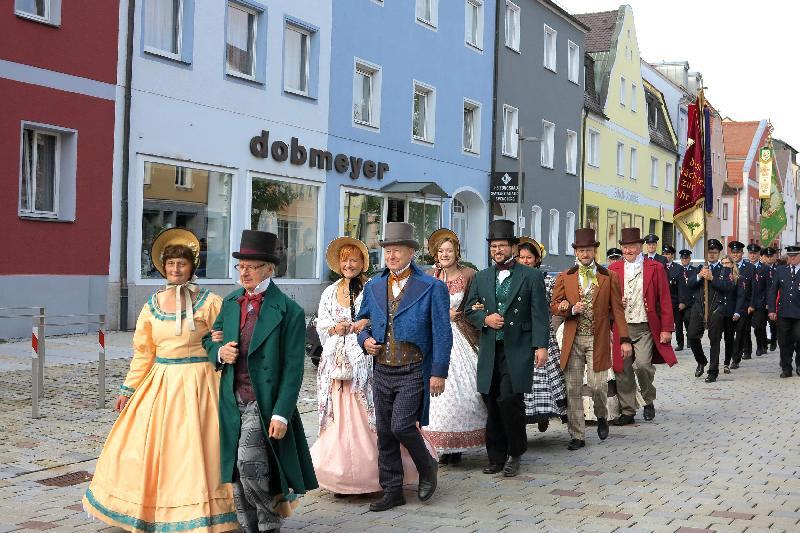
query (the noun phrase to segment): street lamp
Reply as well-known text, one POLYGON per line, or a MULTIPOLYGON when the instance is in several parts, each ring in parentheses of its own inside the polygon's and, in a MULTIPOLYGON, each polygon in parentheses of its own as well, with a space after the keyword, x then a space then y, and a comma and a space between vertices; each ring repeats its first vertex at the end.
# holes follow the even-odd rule
POLYGON ((541 142, 543 139, 536 137, 527 137, 523 136, 522 128, 517 128, 518 142, 518 159, 519 163, 518 180, 517 205, 517 232, 521 229, 522 212, 523 188, 523 142, 529 141, 534 142, 541 142))

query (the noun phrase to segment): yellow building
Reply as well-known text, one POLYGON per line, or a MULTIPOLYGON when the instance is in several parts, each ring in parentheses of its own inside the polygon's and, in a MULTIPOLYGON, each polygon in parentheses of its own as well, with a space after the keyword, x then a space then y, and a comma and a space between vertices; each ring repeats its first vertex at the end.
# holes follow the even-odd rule
POLYGON ((592 29, 586 38, 586 69, 585 73, 586 101, 584 116, 584 153, 583 172, 584 184, 582 226, 596 229, 602 252, 618 245, 620 229, 628 227, 639 227, 643 234, 654 233, 659 236, 661 245, 675 243, 672 219, 674 191, 678 160, 677 141, 662 94, 654 87, 642 79, 640 58, 632 9, 624 4, 614 11, 576 15, 579 20, 592 29))

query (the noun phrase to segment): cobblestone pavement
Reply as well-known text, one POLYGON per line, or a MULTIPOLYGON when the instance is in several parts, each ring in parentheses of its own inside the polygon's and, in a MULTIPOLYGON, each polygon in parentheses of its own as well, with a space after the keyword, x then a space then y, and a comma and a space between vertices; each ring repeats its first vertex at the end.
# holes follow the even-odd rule
MULTIPOLYGON (((800 378, 778 379, 778 352, 744 362, 742 367, 711 385, 693 377, 695 364, 688 350, 679 353, 680 364, 673 368, 659 367, 656 380, 658 391, 656 420, 645 423, 638 412, 636 426, 612 427, 609 439, 600 443, 592 426, 587 428, 587 447, 575 452, 566 451, 567 428, 557 421, 544 434, 529 426, 529 452, 524 456, 521 475, 511 479, 481 474, 486 459, 482 450, 465 454, 461 466, 441 468, 437 495, 427 504, 419 504, 413 492, 407 492, 408 505, 381 513, 368 512, 369 498, 355 497, 336 499, 325 490, 315 491, 304 497, 296 515, 287 521, 284 530, 323 531, 573 531, 664 532, 687 531, 800 531, 800 378)), ((77 473, 79 483, 61 488, 40 483, 60 475, 91 471, 116 414, 109 409, 96 410, 96 345, 89 335, 49 341, 48 349, 54 355, 60 345, 63 359, 49 358, 40 419, 30 420, 30 374, 25 343, 0 344, 0 507, 0 531, 118 531, 87 519, 79 501, 88 483, 77 473)), ((314 368, 309 363, 299 405, 310 443, 316 436, 314 368)), ((127 368, 127 359, 111 357, 107 365, 108 407, 127 368)), ((114 357, 124 357, 131 334, 108 335, 114 357)))

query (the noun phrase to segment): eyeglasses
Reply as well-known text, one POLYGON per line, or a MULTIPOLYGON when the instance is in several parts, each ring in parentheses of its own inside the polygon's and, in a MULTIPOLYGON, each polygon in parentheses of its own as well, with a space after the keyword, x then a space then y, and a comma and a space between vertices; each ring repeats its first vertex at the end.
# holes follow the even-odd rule
POLYGON ((267 265, 267 263, 263 263, 263 264, 255 266, 238 264, 234 265, 235 269, 240 272, 244 272, 255 271, 267 265))
POLYGON ((491 244, 490 246, 490 250, 495 250, 502 249, 511 248, 511 245, 507 244, 491 244))

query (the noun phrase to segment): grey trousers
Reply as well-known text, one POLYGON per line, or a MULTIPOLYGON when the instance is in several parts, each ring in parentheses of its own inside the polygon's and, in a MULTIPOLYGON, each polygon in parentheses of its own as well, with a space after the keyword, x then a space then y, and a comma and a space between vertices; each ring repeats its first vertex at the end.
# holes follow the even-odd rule
POLYGON ((655 347, 649 323, 628 323, 628 328, 634 349, 634 356, 625 358, 623 372, 615 374, 618 396, 620 403, 620 410, 622 414, 633 416, 637 411, 636 398, 636 386, 637 380, 645 405, 651 405, 656 398, 656 390, 654 385, 655 367, 652 363, 652 355, 655 347))
POLYGON ((565 378, 567 390, 568 422, 568 432, 573 439, 585 440, 585 423, 583 403, 583 380, 585 371, 587 378, 587 383, 592 396, 595 416, 599 418, 607 418, 608 371, 594 372, 593 367, 593 351, 594 337, 589 335, 576 335, 565 370, 565 378))
POLYGON ((265 434, 261 424, 257 401, 245 404, 240 401, 238 405, 241 416, 241 429, 237 453, 236 470, 234 475, 233 490, 234 500, 236 504, 238 521, 245 533, 256 533, 280 528, 284 520, 275 512, 269 485, 270 465, 265 434))

